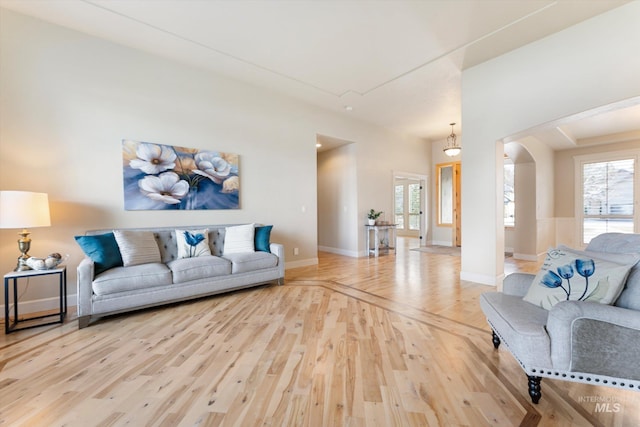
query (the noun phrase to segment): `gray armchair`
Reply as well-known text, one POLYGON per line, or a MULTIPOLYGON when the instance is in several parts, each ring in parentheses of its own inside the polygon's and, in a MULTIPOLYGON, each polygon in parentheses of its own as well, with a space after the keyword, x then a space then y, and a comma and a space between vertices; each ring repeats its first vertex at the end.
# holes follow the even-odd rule
MULTIPOLYGON (((493 331, 493 343, 496 349, 503 343, 523 368, 528 378, 528 392, 534 404, 541 398, 540 383, 542 377, 594 384, 598 384, 639 391, 640 387, 640 365, 638 357, 640 353, 640 262, 631 269, 626 281, 626 285, 613 306, 583 301, 562 301, 548 310, 522 300, 536 275, 519 273, 509 275, 505 278, 502 292, 491 292, 480 295, 480 305, 493 331)), ((605 233, 594 238, 587 247, 587 251, 606 254, 610 258, 618 256, 614 254, 640 253, 640 234, 605 233)))

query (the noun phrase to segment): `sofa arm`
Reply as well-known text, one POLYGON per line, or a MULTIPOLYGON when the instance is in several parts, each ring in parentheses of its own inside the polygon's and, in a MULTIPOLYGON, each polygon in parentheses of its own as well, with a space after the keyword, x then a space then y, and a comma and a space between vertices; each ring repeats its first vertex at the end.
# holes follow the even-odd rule
POLYGON ((284 279, 285 273, 285 258, 284 247, 282 244, 274 243, 270 243, 270 251, 279 258, 278 264, 279 272, 279 277, 284 279))
POLYGON ((628 309, 596 303, 580 301, 564 301, 557 304, 550 310, 547 327, 551 342, 553 368, 640 380, 640 365, 635 362, 640 351, 640 312, 628 309))
POLYGON ((80 263, 77 268, 77 314, 79 318, 91 315, 91 303, 93 294, 92 283, 94 276, 94 262, 86 256, 80 263))
POLYGON ((535 275, 526 273, 512 273, 505 277, 503 284, 503 293, 509 295, 524 297, 525 296, 535 277, 535 275))

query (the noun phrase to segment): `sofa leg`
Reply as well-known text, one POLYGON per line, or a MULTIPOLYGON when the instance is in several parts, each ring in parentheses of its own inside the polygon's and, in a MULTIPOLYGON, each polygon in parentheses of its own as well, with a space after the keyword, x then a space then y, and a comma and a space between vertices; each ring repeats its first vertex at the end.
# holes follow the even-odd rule
POLYGON ((277 280, 277 284, 280 286, 284 285, 285 280, 283 276, 282 278, 278 278, 277 280))
POLYGON ((537 405, 541 397, 541 388, 540 384, 542 377, 527 375, 528 379, 528 386, 529 394, 533 403, 537 405))
POLYGON ((90 322, 90 316, 82 316, 78 318, 79 325, 79 329, 82 329, 88 326, 90 322))
POLYGON ((492 329, 492 341, 495 349, 499 349, 498 348, 501 342, 500 339, 496 333, 492 329))

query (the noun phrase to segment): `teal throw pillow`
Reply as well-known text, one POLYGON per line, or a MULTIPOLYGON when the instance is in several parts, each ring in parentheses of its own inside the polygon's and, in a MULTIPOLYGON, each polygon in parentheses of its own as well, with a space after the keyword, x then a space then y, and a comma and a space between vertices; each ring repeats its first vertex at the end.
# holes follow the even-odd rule
POLYGON ((95 275, 99 274, 111 268, 124 265, 119 248, 113 232, 109 233, 97 235, 75 236, 75 239, 86 255, 93 260, 95 269, 95 275))
POLYGON ((257 251, 270 252, 270 235, 273 225, 269 225, 267 226, 257 226, 255 229, 254 241, 255 243, 255 250, 257 251))

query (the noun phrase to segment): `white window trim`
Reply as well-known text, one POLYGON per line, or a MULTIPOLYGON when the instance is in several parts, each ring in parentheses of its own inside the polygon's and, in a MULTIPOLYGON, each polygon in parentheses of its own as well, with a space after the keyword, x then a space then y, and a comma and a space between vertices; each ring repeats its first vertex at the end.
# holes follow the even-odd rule
POLYGON ((582 248, 587 247, 583 242, 583 226, 584 222, 583 207, 583 190, 582 186, 583 180, 582 172, 584 163, 612 161, 634 158, 634 233, 640 232, 640 150, 633 149, 631 150, 626 150, 589 154, 574 156, 574 182, 575 204, 574 208, 575 214, 575 241, 582 248))

